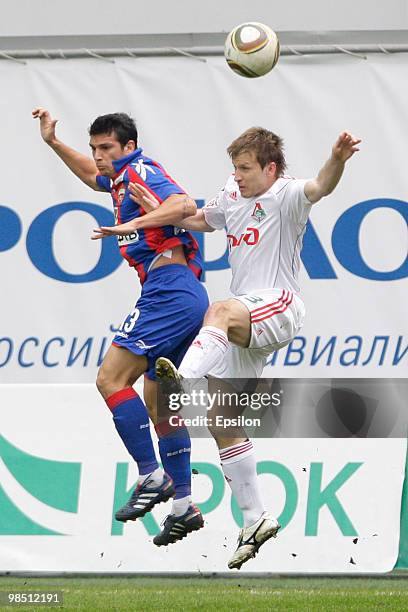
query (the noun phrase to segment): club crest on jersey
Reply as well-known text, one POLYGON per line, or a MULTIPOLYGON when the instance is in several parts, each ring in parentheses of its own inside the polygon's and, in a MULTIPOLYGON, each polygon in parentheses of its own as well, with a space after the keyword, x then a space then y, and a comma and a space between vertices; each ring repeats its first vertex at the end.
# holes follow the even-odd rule
POLYGON ((126 191, 125 187, 123 187, 119 189, 117 198, 119 203, 122 203, 125 196, 126 191))
POLYGON ((251 217, 260 222, 266 217, 266 213, 259 202, 256 202, 251 217))
POLYGON ((234 191, 229 193, 229 198, 234 201, 237 201, 238 199, 238 192, 236 191, 234 191))

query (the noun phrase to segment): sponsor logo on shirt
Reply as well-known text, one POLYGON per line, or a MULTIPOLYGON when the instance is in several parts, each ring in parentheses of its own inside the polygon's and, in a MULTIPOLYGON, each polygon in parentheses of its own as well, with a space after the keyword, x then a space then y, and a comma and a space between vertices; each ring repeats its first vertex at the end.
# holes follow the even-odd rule
POLYGON ((230 250, 233 248, 238 247, 243 244, 250 246, 256 245, 259 241, 259 230, 255 228, 248 227, 239 237, 235 236, 232 234, 227 234, 227 237, 230 250))
POLYGON ((121 247, 122 246, 126 246, 132 244, 133 244, 139 241, 139 236, 137 231, 136 231, 131 234, 123 236, 117 236, 118 245, 121 247))

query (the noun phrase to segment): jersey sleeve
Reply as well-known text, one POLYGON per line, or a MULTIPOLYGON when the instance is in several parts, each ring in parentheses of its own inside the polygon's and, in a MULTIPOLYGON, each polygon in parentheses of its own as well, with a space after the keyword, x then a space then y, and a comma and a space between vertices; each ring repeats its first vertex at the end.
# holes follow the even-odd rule
POLYGON ((131 163, 131 169, 129 172, 129 180, 140 184, 147 188, 160 202, 160 203, 167 199, 169 196, 177 194, 184 194, 185 192, 165 171, 161 165, 156 162, 149 163, 144 161, 142 158, 135 163, 131 163))
POLYGON ((306 224, 308 218, 313 204, 310 202, 305 194, 304 188, 309 179, 292 179, 288 181, 285 191, 283 202, 283 211, 297 223, 302 225, 306 224))
POLYGON ((96 181, 100 189, 105 190, 103 191, 111 192, 111 181, 109 177, 98 174, 96 176, 96 181))
POLYGON ((216 196, 206 203, 202 209, 204 213, 205 220, 208 225, 218 230, 223 229, 226 225, 226 219, 224 206, 225 200, 225 190, 221 190, 216 196))

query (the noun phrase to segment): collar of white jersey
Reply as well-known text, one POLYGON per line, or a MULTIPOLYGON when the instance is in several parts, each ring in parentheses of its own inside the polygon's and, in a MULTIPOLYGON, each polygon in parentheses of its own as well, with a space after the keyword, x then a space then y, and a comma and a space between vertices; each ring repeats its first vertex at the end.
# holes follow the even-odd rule
POLYGON ((283 176, 278 178, 268 190, 263 194, 261 195, 271 195, 269 194, 277 195, 287 184, 291 179, 292 181, 292 177, 287 176, 283 176))

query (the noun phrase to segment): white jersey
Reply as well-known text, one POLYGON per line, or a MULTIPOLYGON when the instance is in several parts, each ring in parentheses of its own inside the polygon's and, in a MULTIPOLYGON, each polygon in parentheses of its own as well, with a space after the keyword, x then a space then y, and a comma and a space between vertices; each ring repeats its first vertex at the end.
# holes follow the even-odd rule
POLYGON ((243 198, 232 174, 224 189, 203 207, 206 223, 216 229, 226 228, 229 247, 229 261, 232 271, 231 292, 235 295, 241 295, 262 289, 285 288, 297 293, 299 289, 297 280, 300 263, 300 253, 307 220, 312 206, 304 192, 304 186, 307 181, 284 177, 278 179, 267 192, 256 198, 243 198))

